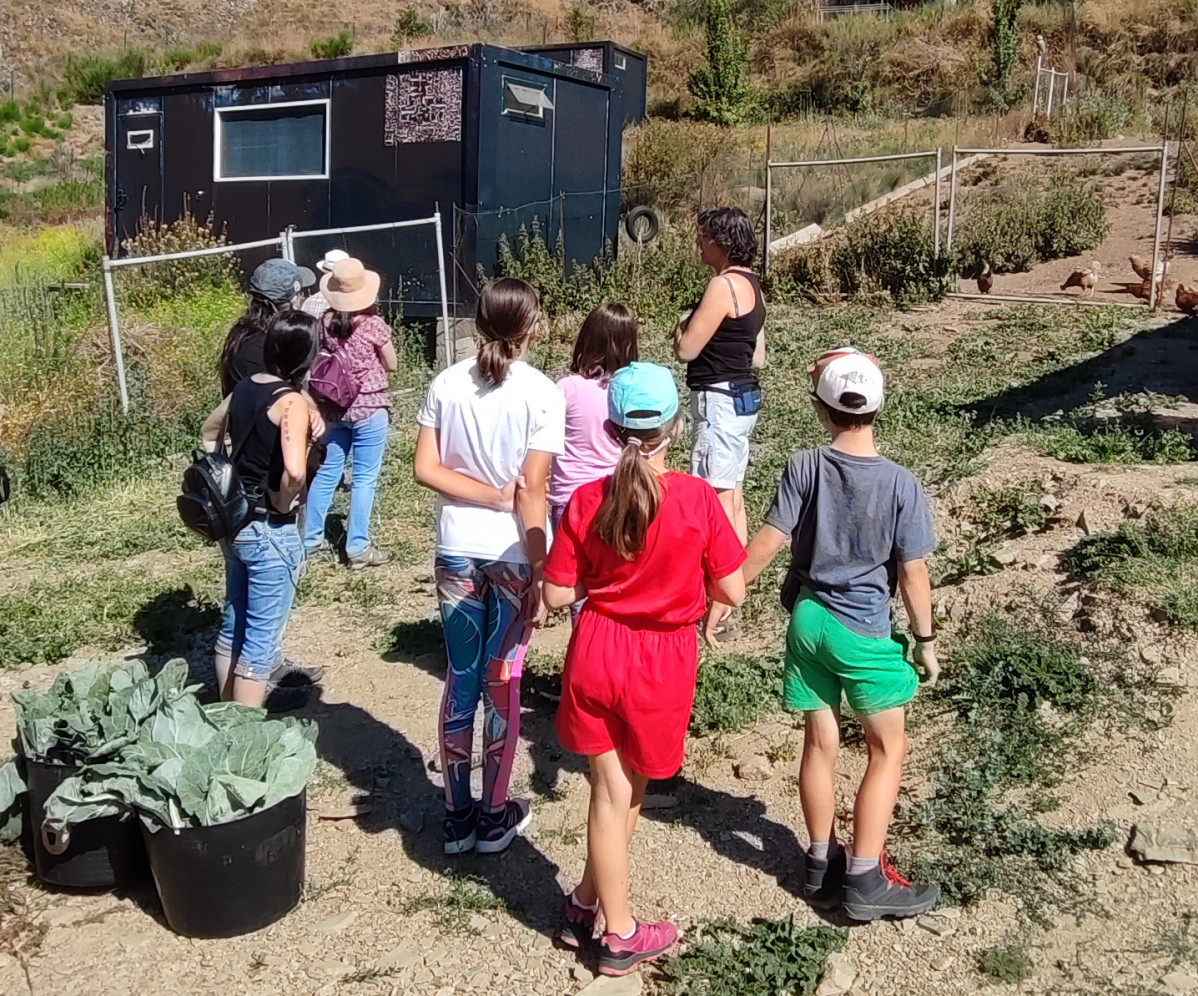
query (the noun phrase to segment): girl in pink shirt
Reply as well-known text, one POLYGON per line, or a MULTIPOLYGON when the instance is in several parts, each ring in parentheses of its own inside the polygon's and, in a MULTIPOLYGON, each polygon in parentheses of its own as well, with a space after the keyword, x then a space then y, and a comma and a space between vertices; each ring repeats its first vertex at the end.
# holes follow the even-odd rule
POLYGON ((614 372, 638 359, 637 323, 631 308, 624 304, 606 302, 593 309, 582 325, 574 350, 569 374, 557 383, 566 400, 565 450, 554 460, 548 502, 555 527, 574 492, 582 485, 608 476, 613 472, 621 453, 620 447, 606 432, 604 426, 608 416, 608 385, 614 372))

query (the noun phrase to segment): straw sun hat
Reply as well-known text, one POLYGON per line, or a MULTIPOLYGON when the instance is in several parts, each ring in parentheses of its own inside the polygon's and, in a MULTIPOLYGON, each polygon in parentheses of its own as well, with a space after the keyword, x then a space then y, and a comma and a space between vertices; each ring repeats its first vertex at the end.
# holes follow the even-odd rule
POLYGON ((335 263, 331 270, 322 277, 320 283, 321 290, 332 310, 351 313, 365 310, 376 303, 381 280, 380 275, 365 268, 361 261, 351 257, 335 263))

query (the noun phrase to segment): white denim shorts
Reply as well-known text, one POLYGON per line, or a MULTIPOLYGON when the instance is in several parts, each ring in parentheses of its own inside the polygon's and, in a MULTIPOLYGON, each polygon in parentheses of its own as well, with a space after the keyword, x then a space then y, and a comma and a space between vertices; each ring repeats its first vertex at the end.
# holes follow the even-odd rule
MULTIPOLYGON (((740 486, 745 479, 749 458, 751 437, 759 415, 736 415, 733 396, 722 392, 697 389, 691 393, 691 410, 693 422, 691 473, 706 481, 718 490, 729 490, 740 486)), ((725 382, 712 386, 726 390, 730 386, 725 382)))

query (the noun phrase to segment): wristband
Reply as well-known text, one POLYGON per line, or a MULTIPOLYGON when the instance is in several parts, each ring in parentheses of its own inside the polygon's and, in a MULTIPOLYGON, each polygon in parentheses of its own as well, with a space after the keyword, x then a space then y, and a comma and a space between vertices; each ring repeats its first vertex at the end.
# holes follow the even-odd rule
POLYGON ((931 635, 923 636, 913 633, 911 634, 916 643, 921 644, 926 644, 934 642, 936 639, 936 635, 934 631, 931 635))

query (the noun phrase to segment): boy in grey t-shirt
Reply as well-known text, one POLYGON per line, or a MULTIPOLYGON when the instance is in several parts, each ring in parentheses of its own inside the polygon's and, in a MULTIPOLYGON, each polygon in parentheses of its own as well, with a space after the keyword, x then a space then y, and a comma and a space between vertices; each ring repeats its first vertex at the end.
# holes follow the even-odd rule
MULTIPOLYGON (((898 791, 906 745, 904 706, 915 696, 919 678, 905 657, 906 639, 892 635, 891 608, 896 589, 904 598, 915 642, 914 657, 933 684, 940 670, 935 653, 930 581, 925 559, 936 547, 925 493, 911 472, 877 454, 872 425, 885 393, 882 373, 873 357, 848 348, 823 354, 811 368, 814 406, 832 444, 791 455, 764 525, 752 539, 744 574, 751 583, 787 544, 792 557, 781 597, 790 617, 784 675, 786 707, 805 713, 805 736, 800 772, 800 796, 811 840, 805 863, 804 897, 815 907, 842 907, 851 919, 865 921, 888 916, 913 916, 933 908, 940 897, 935 885, 910 885, 891 865, 884 846, 898 791), (835 771, 840 736, 839 713, 843 695, 864 727, 870 759, 856 799, 851 857, 834 837, 835 771)), ((710 641, 723 613, 716 605, 706 623, 710 641)))

